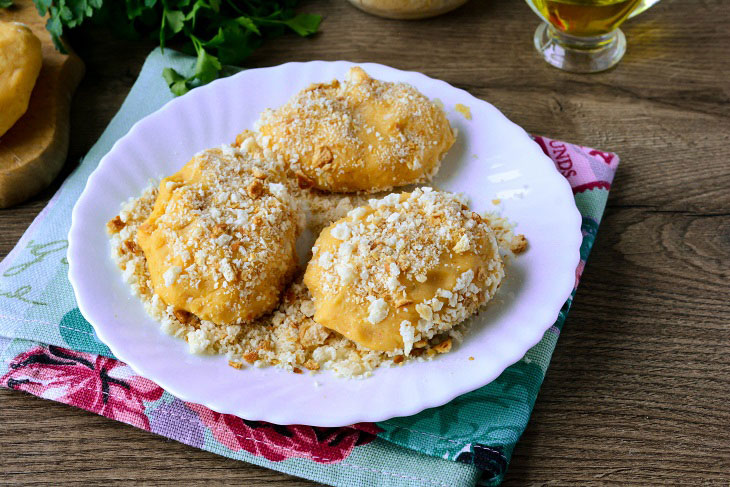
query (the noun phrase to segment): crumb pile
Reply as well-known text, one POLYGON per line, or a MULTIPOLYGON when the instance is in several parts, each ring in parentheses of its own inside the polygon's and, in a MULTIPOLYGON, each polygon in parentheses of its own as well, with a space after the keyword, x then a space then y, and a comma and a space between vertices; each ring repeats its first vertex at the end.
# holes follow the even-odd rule
MULTIPOLYGON (((180 313, 179 309, 167 304, 154 292, 145 256, 135 241, 138 229, 152 212, 158 192, 157 186, 150 185, 139 198, 133 198, 125 203, 119 215, 110 222, 113 257, 123 272, 123 277, 135 294, 141 298, 148 314, 160 322, 163 332, 187 340, 191 353, 206 354, 226 354, 230 365, 237 368, 250 365, 259 367, 273 365, 298 373, 308 370, 331 369, 337 376, 348 377, 366 376, 378 366, 389 366, 400 361, 395 354, 386 354, 362 348, 338 333, 328 330, 313 320, 314 306, 308 289, 297 278, 286 290, 279 306, 274 312, 247 325, 238 324, 221 326, 188 313, 180 313)), ((436 351, 424 352, 424 357, 434 355, 436 351)), ((335 212, 336 203, 330 210, 335 212)))
POLYGON ((176 174, 150 186, 137 198, 130 198, 109 225, 113 256, 130 286, 165 332, 186 340, 192 353, 226 354, 232 368, 276 366, 298 373, 327 369, 342 377, 367 377, 374 369, 432 357, 449 351, 466 329, 464 321, 493 296, 504 275, 503 257, 526 250, 525 237, 513 234, 511 224, 495 215, 478 215, 468 210, 464 198, 424 188, 369 200, 365 194, 428 179, 436 172, 444 153, 454 142, 454 135, 442 109, 406 84, 374 81, 359 68, 352 68, 344 85, 336 82, 309 87, 280 109, 265 111, 257 124, 257 132, 247 130, 238 135, 234 144, 201 152, 176 174), (318 239, 305 275, 298 268, 295 243, 304 223, 318 239))
MULTIPOLYGON (((441 353, 448 352, 453 340, 459 343, 465 331, 464 325, 457 325, 447 333, 439 334, 419 344, 406 356, 399 351, 384 352, 365 349, 337 332, 329 330, 313 320, 315 309, 311 294, 298 277, 284 293, 280 305, 274 312, 246 325, 232 325, 220 326, 192 315, 182 314, 172 306, 167 305, 153 290, 145 256, 136 243, 137 230, 152 212, 158 192, 157 185, 151 184, 139 198, 131 198, 124 204, 120 213, 110 224, 113 257, 122 271, 124 279, 143 302, 147 313, 160 322, 163 332, 187 340, 191 353, 224 354, 229 358, 229 365, 238 368, 249 366, 275 366, 298 373, 306 371, 331 370, 339 377, 368 377, 377 367, 387 367, 413 360, 428 360, 441 353)), ((299 193, 301 203, 320 210, 315 226, 325 226, 346 215, 358 203, 353 196, 324 196, 316 191, 304 190, 299 193)), ((481 216, 494 231, 502 253, 510 254, 512 248, 520 252, 522 239, 514 235, 509 222, 494 215, 486 214, 481 216)))

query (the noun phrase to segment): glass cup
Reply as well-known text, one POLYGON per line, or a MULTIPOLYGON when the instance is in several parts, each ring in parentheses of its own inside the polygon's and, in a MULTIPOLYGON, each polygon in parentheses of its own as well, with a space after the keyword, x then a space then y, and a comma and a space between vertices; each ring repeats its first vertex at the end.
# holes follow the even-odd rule
POLYGON ((535 47, 549 64, 566 71, 581 73, 590 73, 603 71, 616 65, 626 52, 626 39, 619 27, 625 20, 639 14, 660 0, 526 0, 529 5, 545 22, 537 28, 534 38, 535 47))

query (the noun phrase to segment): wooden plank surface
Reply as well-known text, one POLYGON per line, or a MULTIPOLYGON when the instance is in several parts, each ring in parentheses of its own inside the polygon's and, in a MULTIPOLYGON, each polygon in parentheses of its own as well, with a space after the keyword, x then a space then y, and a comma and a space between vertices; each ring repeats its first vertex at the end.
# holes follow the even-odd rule
MULTIPOLYGON (((440 78, 492 103, 528 131, 618 152, 622 160, 595 246, 527 430, 515 452, 505 485, 595 485, 607 483, 636 484, 729 485, 730 473, 730 211, 730 4, 724 0, 667 0, 624 26, 630 49, 619 67, 607 73, 587 76, 563 73, 544 64, 533 50, 531 37, 538 21, 523 2, 512 0, 474 0, 453 14, 420 22, 390 21, 367 16, 340 0, 306 2, 308 10, 325 14, 321 33, 309 41, 287 36, 269 44, 251 58, 251 66, 265 66, 293 60, 338 59, 378 62, 440 78)), ((190 484, 314 485, 306 481, 204 452, 79 410, 12 391, 0 390, 0 479, 7 484, 114 483, 190 484)), ((87 65, 87 74, 73 103, 71 147, 65 175, 94 142, 120 106, 153 43, 117 41, 100 29, 77 31, 70 40, 87 65)), ((0 211, 0 256, 7 254, 58 186, 58 181, 40 197, 20 207, 0 211)))

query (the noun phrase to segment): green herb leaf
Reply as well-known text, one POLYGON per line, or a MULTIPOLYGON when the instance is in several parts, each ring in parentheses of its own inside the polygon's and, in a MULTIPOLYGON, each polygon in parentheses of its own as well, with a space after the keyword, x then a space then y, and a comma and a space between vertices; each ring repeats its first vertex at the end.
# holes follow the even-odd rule
POLYGON ((46 13, 50 8, 52 4, 53 0, 35 0, 35 2, 36 8, 39 14, 39 15, 44 16, 46 13))
POLYGON ((13 5, 13 1, 11 0, 0 0, 0 8, 8 8, 12 6, 13 5))
POLYGON ((139 0, 125 0, 127 17, 131 20, 133 20, 142 15, 148 7, 147 7, 143 1, 139 0))
POLYGON ((58 9, 52 6, 49 10, 49 17, 46 23, 46 28, 51 35, 53 43, 58 50, 63 53, 67 52, 60 38, 63 32, 63 23, 60 17, 58 9))
POLYGON ((165 10, 165 17, 167 25, 169 29, 173 35, 178 33, 182 30, 184 26, 185 16, 182 11, 178 10, 165 10))
MULTIPOLYGON (((162 49, 169 43, 189 54, 197 56, 194 73, 189 78, 170 68, 163 70, 163 77, 174 94, 179 95, 215 79, 232 73, 236 69, 227 65, 241 66, 247 57, 266 40, 282 34, 288 29, 302 36, 309 36, 317 31, 322 19, 319 15, 298 14, 293 10, 299 0, 33 0, 40 15, 48 15, 46 27, 60 52, 65 52, 61 37, 65 31, 79 26, 90 18, 94 23, 107 26, 117 35, 134 38, 149 36, 158 39, 162 49)), ((13 0, 0 0, 0 6, 11 5, 13 0)))
POLYGON ((167 67, 163 71, 163 77, 167 83, 172 93, 179 96, 188 92, 189 90, 187 86, 187 82, 186 78, 185 78, 172 68, 167 67))
POLYGON ((301 36, 307 36, 316 33, 320 24, 322 19, 321 16, 312 14, 300 14, 293 18, 282 22, 301 36))
POLYGON ((196 21, 200 13, 201 16, 204 11, 208 10, 215 13, 215 10, 203 0, 197 0, 190 11, 186 14, 185 21, 192 21, 192 26, 195 30, 196 21))
POLYGON ((258 35, 262 35, 255 23, 254 20, 249 17, 241 16, 237 18, 234 21, 249 31, 254 33, 258 35))
POLYGON ((222 66, 217 57, 209 54, 202 46, 198 53, 194 76, 196 80, 199 80, 203 85, 217 78, 222 66))

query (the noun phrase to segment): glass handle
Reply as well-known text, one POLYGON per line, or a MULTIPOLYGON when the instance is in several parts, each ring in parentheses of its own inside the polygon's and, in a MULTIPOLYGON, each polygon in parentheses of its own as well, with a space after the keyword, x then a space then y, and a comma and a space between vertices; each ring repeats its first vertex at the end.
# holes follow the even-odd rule
POLYGON ((632 12, 628 18, 632 18, 648 9, 660 1, 661 0, 642 0, 632 12))

